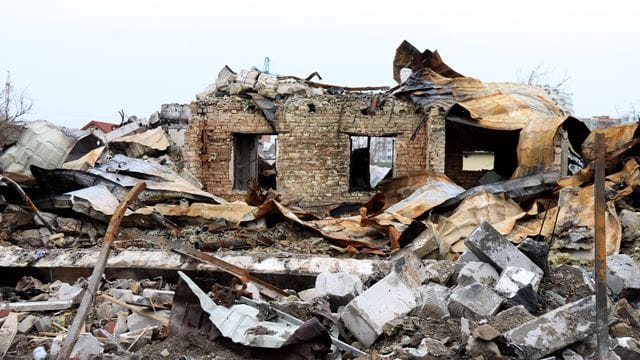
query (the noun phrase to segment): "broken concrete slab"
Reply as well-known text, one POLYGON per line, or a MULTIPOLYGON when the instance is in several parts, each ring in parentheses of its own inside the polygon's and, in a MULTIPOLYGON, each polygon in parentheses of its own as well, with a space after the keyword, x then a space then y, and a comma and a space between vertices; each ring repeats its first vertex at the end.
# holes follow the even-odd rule
POLYGON ((420 317, 442 319, 450 316, 448 308, 448 299, 451 292, 448 287, 436 283, 430 282, 428 284, 421 286, 419 290, 421 297, 421 307, 419 312, 420 317))
MULTIPOLYGON (((159 321, 141 315, 137 313, 133 312, 127 318, 127 327, 129 331, 134 331, 148 327, 161 327, 162 323, 159 321)), ((164 317, 168 320, 170 317, 170 311, 166 310, 161 310, 154 313, 159 316, 164 317)))
POLYGON ((355 297, 363 292, 363 286, 359 277, 350 273, 340 272, 336 273, 326 272, 322 272, 317 276, 315 286, 316 294, 320 296, 328 296, 331 305, 336 308, 339 306, 345 305, 355 297))
POLYGON ((543 271, 525 255, 521 252, 503 236, 488 222, 482 221, 479 226, 475 228, 464 242, 467 247, 477 256, 482 260, 491 264, 498 270, 501 271, 505 269, 509 266, 519 267, 533 272, 543 276, 543 271))
MULTIPOLYGON (((89 360, 101 355, 104 350, 99 341, 92 335, 88 333, 84 333, 79 335, 78 339, 70 354, 70 358, 82 360, 89 360)), ((54 338, 50 350, 51 358, 56 358, 61 349, 61 348, 65 335, 59 335, 54 338)))
POLYGON ((479 357, 485 359, 499 359, 503 357, 497 345, 494 341, 485 341, 475 337, 470 337, 467 342, 466 347, 466 354, 474 358, 479 357))
POLYGON ((454 262, 447 260, 441 260, 425 266, 429 280, 446 286, 449 282, 454 272, 454 262))
POLYGON ((546 355, 561 349, 573 343, 589 337, 595 330, 596 325, 595 304, 595 296, 590 296, 575 302, 567 304, 523 324, 504 334, 508 345, 521 357, 529 359, 538 359, 546 355))
POLYGON ((52 322, 50 317, 48 316, 42 316, 38 318, 38 319, 34 324, 38 332, 50 332, 52 328, 52 322))
POLYGON ((467 249, 458 257, 455 264, 453 278, 456 280, 461 270, 467 263, 472 262, 482 262, 473 252, 467 249))
POLYGON ((611 344, 611 349, 623 360, 633 360, 640 359, 640 343, 638 340, 631 337, 620 337, 614 339, 611 344))
POLYGON ((422 267, 421 261, 413 254, 407 253, 404 258, 400 259, 389 274, 347 304, 342 314, 341 319, 345 326, 364 346, 369 347, 373 344, 379 335, 383 333, 386 324, 404 316, 419 305, 420 295, 418 289, 426 277, 426 273, 422 267))
POLYGON ((457 286, 465 286, 476 282, 487 286, 493 288, 498 281, 500 277, 499 273, 488 263, 477 261, 472 261, 463 266, 460 271, 456 280, 457 286))
POLYGON ((523 242, 519 244, 517 248, 530 259, 539 267, 543 270, 544 274, 548 274, 550 270, 549 265, 549 261, 548 259, 550 248, 549 244, 545 241, 536 239, 531 237, 527 237, 523 242))
POLYGON ((163 290, 152 289, 144 288, 141 293, 142 297, 146 298, 150 300, 155 304, 169 304, 173 303, 174 293, 173 291, 163 290))
POLYGON ((484 341, 491 341, 500 336, 502 332, 500 332, 492 326, 488 324, 483 324, 472 330, 472 336, 476 338, 480 339, 484 341))
POLYGON ((519 267, 508 266, 502 273, 495 287, 496 291, 507 298, 511 298, 516 295, 519 290, 528 286, 531 285, 533 289, 537 291, 542 278, 541 274, 535 273, 519 267))
POLYGON ((451 316, 459 318, 463 317, 478 320, 485 319, 497 313, 503 301, 501 297, 488 287, 479 283, 472 284, 454 289, 449 299, 448 308, 451 316))
POLYGON ((488 323, 502 333, 506 332, 536 318, 528 312, 524 306, 520 305, 519 306, 515 306, 502 311, 490 319, 488 323))
POLYGON ((615 254, 607 257, 606 263, 607 271, 607 283, 609 288, 616 296, 626 298, 632 300, 640 294, 640 268, 636 262, 629 256, 625 254, 615 254))
POLYGON ((21 321, 20 322, 17 327, 17 331, 20 333, 24 334, 28 333, 33 329, 35 325, 39 318, 33 315, 29 315, 21 321))
POLYGON ((622 209, 620 213, 620 220, 622 228, 622 242, 627 242, 636 241, 640 236, 640 212, 630 211, 626 209, 622 209))

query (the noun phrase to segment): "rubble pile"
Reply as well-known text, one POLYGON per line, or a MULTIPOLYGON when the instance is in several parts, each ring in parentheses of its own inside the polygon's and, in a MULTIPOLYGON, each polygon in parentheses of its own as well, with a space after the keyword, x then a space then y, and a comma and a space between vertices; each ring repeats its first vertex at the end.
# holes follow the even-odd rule
MULTIPOLYGON (((3 172, 0 178, 0 266, 5 272, 0 289, 0 359, 112 358, 285 359, 597 359, 594 274, 594 132, 582 138, 573 170, 562 175, 547 166, 523 161, 516 177, 465 189, 441 173, 427 172, 384 180, 368 202, 338 204, 330 211, 299 207, 295 201, 284 202, 274 189, 249 188, 246 201, 228 201, 209 192, 185 169, 182 153, 166 124, 187 124, 189 109, 172 103, 147 120, 134 118, 107 134, 69 131, 45 122, 29 123, 15 142, 2 149, 3 172), (86 319, 81 315, 84 304, 89 307, 86 319)), ((640 205, 637 194, 640 181, 636 127, 600 129, 606 139, 605 218, 609 315, 608 322, 610 358, 631 359, 640 358, 640 205)), ((404 44, 397 54, 394 69, 402 84, 389 92, 410 97, 420 105, 455 102, 454 92, 430 93, 434 88, 463 90, 467 80, 444 64, 437 53, 415 53, 404 44)), ((272 75, 254 70, 236 73, 225 67, 214 85, 198 97, 248 94, 269 118, 270 102, 282 95, 314 96, 340 90, 308 79, 272 75)), ((551 127, 554 132, 562 128, 564 119, 551 127)), ((476 121, 497 121, 478 117, 476 121)))

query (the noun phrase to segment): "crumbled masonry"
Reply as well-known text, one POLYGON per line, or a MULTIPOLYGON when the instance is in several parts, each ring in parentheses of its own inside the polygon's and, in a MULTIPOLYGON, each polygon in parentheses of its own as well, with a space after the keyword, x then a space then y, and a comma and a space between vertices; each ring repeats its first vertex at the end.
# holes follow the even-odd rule
POLYGON ((252 69, 235 72, 225 65, 213 82, 189 104, 164 104, 147 119, 132 116, 117 125, 93 120, 80 130, 62 128, 43 120, 24 124, 0 149, 0 359, 62 359, 67 352, 73 359, 453 359, 595 359, 597 355, 594 284, 595 176, 595 134, 606 137, 605 222, 608 290, 607 333, 610 358, 635 359, 640 355, 640 137, 637 123, 590 131, 550 89, 516 83, 488 83, 462 75, 445 64, 437 50, 421 52, 405 41, 396 50, 392 72, 398 86, 348 87, 317 82, 318 72, 306 77, 279 75, 252 69), (135 185, 141 188, 134 201, 126 198, 135 185))

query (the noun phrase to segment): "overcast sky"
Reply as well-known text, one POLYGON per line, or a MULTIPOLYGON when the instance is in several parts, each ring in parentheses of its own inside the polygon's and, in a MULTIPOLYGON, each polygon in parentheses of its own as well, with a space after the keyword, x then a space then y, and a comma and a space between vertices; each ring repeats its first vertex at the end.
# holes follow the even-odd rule
POLYGON ((567 90, 573 94, 574 110, 579 117, 606 114, 615 116, 629 111, 632 103, 640 110, 640 24, 640 6, 634 1, 438 1, 318 1, 163 1, 159 0, 61 1, 5 0, 0 7, 0 78, 4 79, 7 69, 16 88, 26 88, 35 103, 30 119, 46 119, 65 126, 78 127, 92 119, 119 122, 118 109, 124 109, 126 114, 147 117, 165 102, 188 103, 213 80, 225 63, 235 70, 255 66, 262 68, 265 56, 271 58, 270 71, 280 74, 304 76, 317 70, 327 83, 353 86, 393 85, 392 62, 396 47, 405 39, 420 49, 437 49, 449 65, 460 73, 486 81, 517 81, 539 65, 547 73, 546 82, 556 83, 568 76, 567 90))

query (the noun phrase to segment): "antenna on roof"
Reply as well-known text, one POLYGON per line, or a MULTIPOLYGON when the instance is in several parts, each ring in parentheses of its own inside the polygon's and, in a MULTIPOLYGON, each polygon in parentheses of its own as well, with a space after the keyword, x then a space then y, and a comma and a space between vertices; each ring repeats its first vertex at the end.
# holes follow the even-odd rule
POLYGON ((268 74, 269 73, 269 69, 270 59, 267 55, 264 60, 263 72, 268 74))

